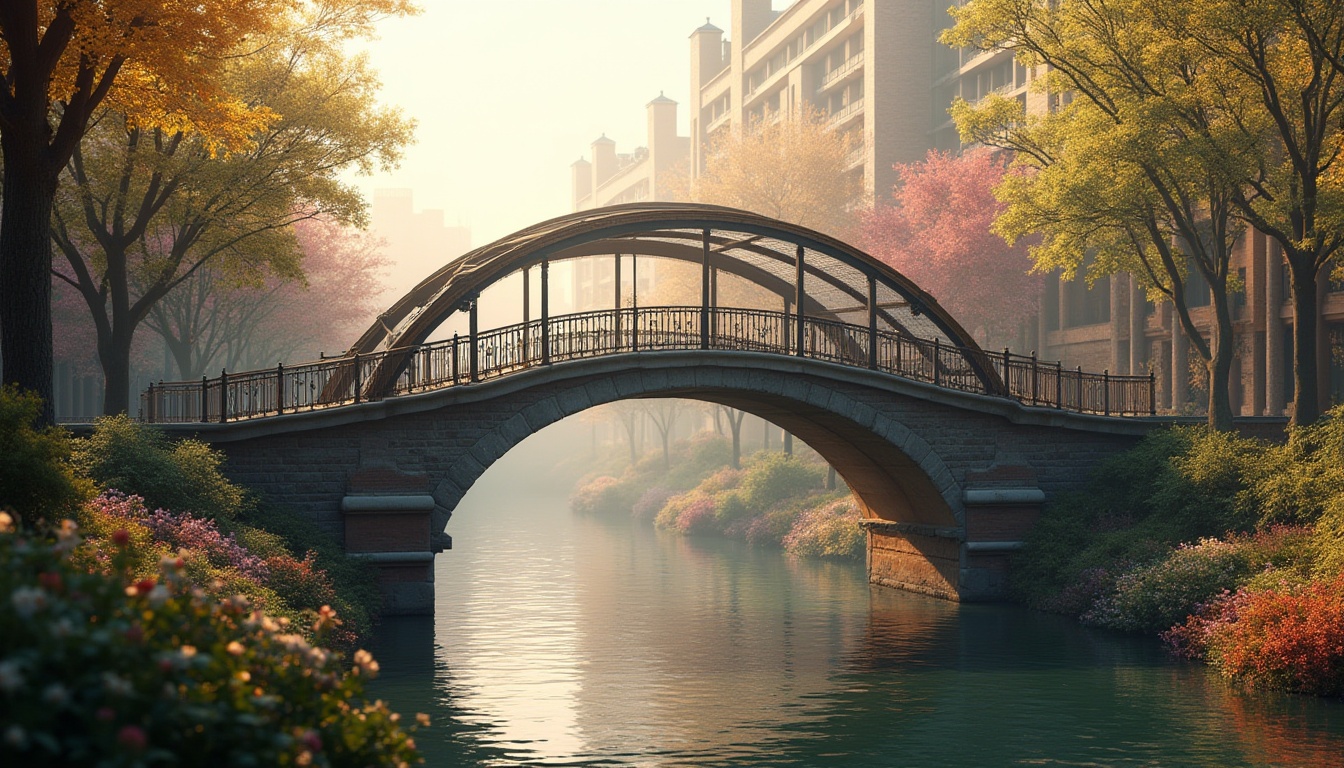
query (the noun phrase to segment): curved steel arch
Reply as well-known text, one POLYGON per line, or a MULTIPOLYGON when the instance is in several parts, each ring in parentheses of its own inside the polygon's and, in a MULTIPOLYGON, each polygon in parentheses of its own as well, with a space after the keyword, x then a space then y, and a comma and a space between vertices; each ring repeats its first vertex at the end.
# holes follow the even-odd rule
MULTIPOLYGON (((913 316, 923 315, 958 349, 988 392, 999 392, 1003 385, 996 371, 983 365, 984 353, 974 339, 934 298, 902 274, 851 245, 810 229, 738 209, 700 204, 670 203, 635 203, 573 213, 536 224, 462 256, 440 268, 391 306, 347 351, 348 355, 367 354, 382 350, 389 351, 369 380, 368 396, 377 396, 390 386, 415 351, 450 315, 491 285, 515 271, 578 253, 585 244, 617 240, 630 244, 622 253, 641 253, 640 241, 663 242, 670 238, 688 240, 690 231, 743 233, 752 236, 734 243, 720 242, 724 253, 731 247, 761 253, 754 241, 766 237, 832 258, 903 298, 913 316)), ((753 281, 777 293, 778 285, 769 285, 763 274, 753 281)), ((908 333, 889 312, 886 320, 908 333)), ((808 275, 835 281, 813 269, 808 275)), ((751 280, 750 270, 733 271, 751 280)))

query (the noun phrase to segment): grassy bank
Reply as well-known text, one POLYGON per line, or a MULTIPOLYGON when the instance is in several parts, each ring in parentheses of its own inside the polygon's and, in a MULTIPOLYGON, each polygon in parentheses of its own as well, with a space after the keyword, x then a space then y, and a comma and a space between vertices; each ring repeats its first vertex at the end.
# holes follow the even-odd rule
POLYGON ((595 471, 582 478, 571 498, 571 508, 580 513, 632 517, 684 535, 725 537, 812 557, 859 558, 864 554, 864 534, 857 524, 859 516, 847 489, 825 490, 826 466, 815 454, 788 455, 763 451, 743 460, 741 469, 730 468, 731 444, 725 439, 706 432, 674 445, 670 468, 665 468, 661 455, 651 455, 621 470, 595 471))
POLYGON ((1317 425, 1295 431, 1284 446, 1194 428, 1168 430, 1150 435, 1136 448, 1106 463, 1091 477, 1086 489, 1048 505, 1011 572, 1015 596, 1030 606, 1074 616, 1087 623, 1118 630, 1158 634, 1181 656, 1203 660, 1228 678, 1252 686, 1332 696, 1344 695, 1344 410, 1336 409, 1317 425))

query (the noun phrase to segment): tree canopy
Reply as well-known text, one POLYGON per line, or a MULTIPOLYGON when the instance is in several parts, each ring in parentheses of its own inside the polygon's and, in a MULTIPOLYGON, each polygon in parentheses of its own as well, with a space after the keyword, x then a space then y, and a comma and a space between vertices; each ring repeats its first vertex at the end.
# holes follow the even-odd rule
POLYGON ((57 275, 79 290, 91 312, 106 380, 105 409, 114 414, 129 407, 129 356, 134 333, 155 306, 180 285, 208 266, 212 285, 261 285, 269 279, 300 280, 304 270, 291 224, 318 216, 349 223, 364 222, 364 202, 356 189, 338 175, 349 167, 365 170, 394 163, 410 135, 411 123, 376 101, 378 80, 363 58, 346 55, 340 43, 367 27, 368 12, 354 3, 350 15, 334 14, 332 5, 317 5, 273 28, 230 62, 223 77, 229 88, 272 116, 248 137, 247 144, 225 155, 208 137, 160 127, 141 128, 129 114, 104 112, 68 164, 66 189, 56 199, 53 236, 67 263, 57 275))
POLYGON ((848 135, 829 130, 821 113, 808 112, 798 116, 783 116, 722 132, 711 143, 702 174, 692 183, 691 196, 695 201, 740 208, 837 236, 847 235, 853 221, 853 211, 861 195, 859 180, 846 170, 852 145, 848 135))
MULTIPOLYGON (((1094 215, 1061 217, 1049 205, 1037 209, 1065 239, 1045 243, 1045 248, 1088 246, 1114 256, 1118 242, 1138 259, 1134 273, 1149 276, 1152 289, 1170 296, 1180 311, 1180 284, 1187 268, 1198 269, 1213 287, 1216 318, 1215 346, 1224 345, 1228 250, 1247 224, 1279 242, 1292 273, 1294 315, 1295 421, 1309 424, 1320 412, 1317 280, 1344 241, 1344 190, 1337 162, 1344 140, 1344 67, 1344 5, 1331 0, 1121 0, 1100 4, 1069 0, 1043 4, 1013 0, 973 0, 952 11, 956 24, 942 39, 948 44, 1012 50, 1025 66, 1043 66, 1038 88, 1045 90, 1054 113, 1034 120, 1013 114, 1007 100, 990 98, 973 110, 963 108, 959 121, 966 137, 1015 148, 1037 168, 1065 168, 1101 184, 1086 189, 1061 170, 1039 186, 1066 202, 1079 192, 1094 197, 1094 215), (1150 261, 1140 252, 1147 247, 1157 252, 1150 261), (1072 218, 1073 225, 1058 226, 1060 218, 1072 218)), ((1183 314, 1187 335, 1215 369, 1230 349, 1201 349, 1203 341, 1183 314)))

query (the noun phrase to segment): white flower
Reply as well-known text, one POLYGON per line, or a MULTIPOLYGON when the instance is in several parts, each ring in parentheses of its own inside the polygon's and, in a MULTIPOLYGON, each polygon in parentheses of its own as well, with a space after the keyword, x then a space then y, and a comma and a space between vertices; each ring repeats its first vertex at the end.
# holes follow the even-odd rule
POLYGON ((75 632, 75 627, 72 621, 67 617, 61 617, 51 624, 51 632, 54 637, 61 639, 70 637, 75 632))
POLYGON ((13 517, 7 512, 0 510, 0 534, 13 533, 16 528, 13 517))
POLYGON ((110 671, 103 673, 101 677, 104 687, 109 695, 121 697, 128 696, 133 692, 133 686, 128 680, 110 671))
POLYGON ((68 703, 70 697, 66 688, 61 683, 53 683, 45 688, 42 693, 42 700, 47 703, 57 707, 61 707, 68 703))
POLYGON ((0 692, 11 693, 20 689, 25 683, 18 664, 12 661, 0 662, 0 692))
POLYGON ((170 596, 170 592, 166 586, 162 584, 157 584, 148 592, 147 599, 151 607, 158 608, 164 605, 170 596))
POLYGON ((11 601, 17 613, 23 618, 29 618, 47 605, 47 593, 39 587, 20 587, 11 592, 11 601))
POLYGON ((354 654, 353 660, 355 665, 359 672, 372 678, 376 676, 379 671, 380 667, 368 651, 361 649, 354 654))
POLYGON ((58 543, 52 548, 57 552, 63 552, 72 550, 82 542, 82 538, 78 532, 78 526, 73 520, 63 520, 60 528, 57 532, 58 543))

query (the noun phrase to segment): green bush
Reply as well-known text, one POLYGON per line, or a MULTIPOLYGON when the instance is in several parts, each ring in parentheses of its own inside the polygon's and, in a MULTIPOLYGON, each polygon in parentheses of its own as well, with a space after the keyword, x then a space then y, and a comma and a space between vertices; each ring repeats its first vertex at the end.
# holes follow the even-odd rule
POLYGON ((158 429, 135 422, 125 415, 98 418, 93 434, 77 443, 74 453, 76 467, 100 487, 142 497, 149 509, 160 508, 222 520, 234 519, 244 507, 245 495, 242 489, 228 481, 219 470, 224 457, 203 443, 195 440, 169 441, 158 429))
POLYGON ((69 461, 73 443, 65 430, 53 427, 39 430, 33 427, 41 413, 42 401, 35 395, 23 393, 13 386, 0 387, 0 511, 7 508, 32 519, 44 517, 55 519, 73 514, 81 502, 94 495, 92 485, 76 476, 69 461))
POLYGON ((860 517, 858 509, 851 498, 843 498, 813 505, 802 512, 794 521, 789 532, 782 541, 785 550, 793 554, 814 557, 853 559, 863 557, 866 550, 866 536, 858 524, 860 517))
POLYGON ((1329 578, 1337 574, 1344 573, 1344 493, 1333 497, 1329 502, 1315 527, 1311 543, 1314 562, 1314 574, 1321 578, 1329 578))
POLYGON ((755 454, 746 464, 739 488, 743 495, 744 502, 752 512, 761 513, 769 510, 778 503, 789 499, 806 496, 821 489, 825 469, 819 465, 805 463, 798 458, 780 453, 762 453, 755 454))
POLYGON ((1313 523, 1322 515, 1332 499, 1344 494, 1344 406, 1337 406, 1326 413, 1321 421, 1309 426, 1291 429, 1287 443, 1267 450, 1252 492, 1258 511, 1260 525, 1286 524, 1297 525, 1313 523))
POLYGON ((1265 477, 1266 457, 1274 448, 1226 433, 1210 433, 1202 428, 1162 429, 1149 434, 1136 447, 1102 463, 1078 493, 1065 494, 1046 507, 1027 540, 1027 549, 1013 560, 1012 585, 1017 598, 1036 607, 1076 614, 1090 609, 1077 587, 1084 583, 1106 590, 1106 580, 1163 559, 1181 542, 1253 529, 1260 519, 1256 485, 1265 477))
MULTIPOLYGON (((155 579, 134 573, 131 537, 113 535, 100 552, 66 526, 54 542, 18 536, 6 516, 0 518, 0 611, 0 764, 29 766, 252 765, 401 766, 418 760, 412 741, 385 705, 366 701, 363 683, 378 667, 364 651, 356 652, 348 672, 340 656, 310 644, 285 624, 255 611, 241 598, 218 602, 205 597, 185 580, 176 559, 165 559, 155 579), (103 569, 89 573, 88 563, 103 569)), ((337 622, 328 610, 316 619, 318 637, 337 622)))

